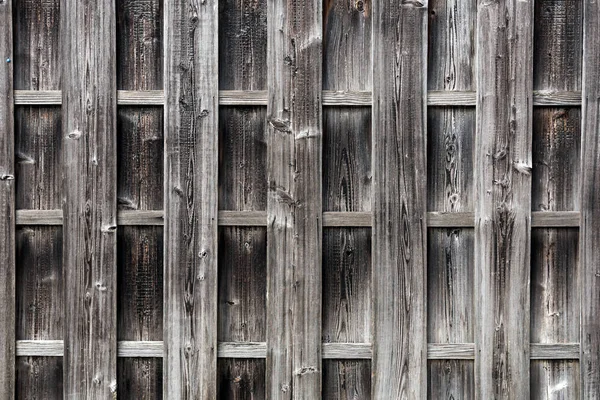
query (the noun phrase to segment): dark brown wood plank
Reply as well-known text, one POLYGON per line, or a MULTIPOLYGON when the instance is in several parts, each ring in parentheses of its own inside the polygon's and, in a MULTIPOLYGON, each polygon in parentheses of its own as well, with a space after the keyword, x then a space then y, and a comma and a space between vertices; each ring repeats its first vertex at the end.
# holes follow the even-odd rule
MULTIPOLYGON (((325 343, 335 342, 350 343, 370 343, 371 337, 371 230, 367 228, 343 228, 339 229, 325 229, 323 243, 323 294, 322 339, 325 343)), ((324 380, 324 386, 333 384, 324 380)))
POLYGON ((217 270, 218 130, 218 1, 174 0, 165 7, 165 75, 168 80, 165 84, 165 247, 165 291, 164 328, 165 355, 164 360, 164 398, 217 398, 217 297, 218 289, 217 270))
POLYGON ((15 89, 24 90, 60 90, 61 74, 59 43, 60 9, 60 0, 12 0, 15 6, 13 19, 14 23, 14 58, 15 68, 14 81, 15 89))
POLYGON ((108 398, 116 394, 117 319, 116 254, 116 184, 117 180, 116 83, 115 40, 116 30, 114 3, 108 0, 94 1, 67 0, 62 2, 61 25, 62 66, 63 153, 65 190, 63 208, 64 218, 63 262, 65 297, 64 376, 64 397, 108 398))
POLYGON ((386 0, 374 3, 373 18, 373 138, 373 322, 374 330, 373 335, 372 398, 425 398, 427 394, 426 321, 426 200, 426 109, 427 1, 396 1, 386 0))
POLYGON ((220 107, 220 115, 219 142, 220 146, 219 157, 219 210, 255 211, 266 210, 267 198, 267 184, 266 163, 267 149, 265 133, 266 127, 266 109, 262 107, 220 107))
POLYGON ((530 390, 529 369, 529 301, 530 295, 529 280, 531 209, 531 173, 532 79, 533 1, 503 0, 495 2, 480 0, 478 5, 477 41, 478 57, 477 88, 478 86, 475 176, 475 292, 476 319, 475 340, 477 359, 475 363, 475 397, 480 398, 529 398, 530 390))
POLYGON ((56 107, 35 107, 23 106, 16 108, 15 118, 16 204, 18 209, 46 210, 59 209, 62 205, 62 142, 60 109, 56 107))
POLYGON ((583 7, 583 52, 582 105, 581 206, 580 249, 579 258, 581 265, 580 280, 583 286, 581 292, 581 329, 580 333, 581 349, 581 382, 582 386, 581 399, 597 399, 600 395, 600 320, 598 316, 600 312, 600 282, 598 268, 600 264, 600 248, 597 243, 600 236, 600 207, 600 163, 598 159, 598 149, 600 145, 600 59, 600 4, 592 0, 585 0, 583 7))
POLYGON ((255 359, 237 359, 220 359, 218 362, 218 399, 223 400, 258 400, 265 399, 266 390, 265 385, 265 360, 255 359))
POLYGON ((16 372, 16 398, 21 399, 26 399, 63 400, 63 362, 62 357, 17 357, 16 372))
POLYGON ((267 143, 267 172, 268 178, 267 219, 267 356, 266 362, 267 398, 319 398, 321 394, 321 329, 322 225, 322 101, 321 97, 322 79, 322 4, 320 0, 301 2, 289 0, 268 3, 267 23, 268 27, 267 63, 269 67, 267 116, 268 120, 267 143))
POLYGON ((161 210, 163 206, 163 161, 164 157, 163 118, 163 113, 160 107, 128 107, 119 107, 117 128, 118 132, 118 180, 117 184, 118 206, 119 210, 161 210))
POLYGON ((266 340, 266 229, 262 227, 221 227, 219 231, 219 309, 218 340, 225 342, 261 342, 266 340))
POLYGON ((267 56, 267 0, 222 0, 219 5, 219 88, 223 90, 231 89, 236 90, 264 90, 267 86, 266 60, 267 56))
POLYGON ((370 360, 325 360, 323 363, 323 381, 327 383, 323 387, 323 399, 332 399, 347 400, 362 399, 366 400, 371 399, 371 375, 370 360))
POLYGON ((0 257, 3 261, 3 266, 0 270, 0 302, 3 306, 2 319, 0 326, 0 340, 3 344, 0 350, 0 365, 4 366, 0 370, 0 397, 13 400, 15 392, 15 267, 15 173, 13 97, 13 13, 11 1, 2 1, 0 5, 0 23, 5 29, 0 41, 0 131, 2 135, 0 141, 0 257))
POLYGON ((475 31, 477 16, 477 0, 429 0, 429 28, 428 77, 427 82, 429 90, 462 91, 476 89, 475 53, 475 31))
POLYGON ((116 2, 117 28, 117 88, 125 90, 154 90, 163 89, 163 42, 162 38, 163 30, 163 0, 124 0, 116 2))

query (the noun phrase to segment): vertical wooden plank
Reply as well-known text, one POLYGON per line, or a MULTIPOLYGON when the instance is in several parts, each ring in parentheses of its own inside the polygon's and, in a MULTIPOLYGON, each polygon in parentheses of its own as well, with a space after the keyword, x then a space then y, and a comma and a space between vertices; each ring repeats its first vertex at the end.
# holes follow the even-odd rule
POLYGON ((267 165, 268 182, 267 217, 267 352, 266 369, 268 398, 319 398, 321 394, 321 271, 322 214, 321 195, 322 123, 321 119, 322 57, 322 3, 318 0, 299 2, 288 0, 268 1, 268 30, 267 63, 269 67, 267 116, 268 120, 267 142, 268 146, 267 165))
POLYGON ((15 219, 15 193, 13 96, 13 66, 12 1, 5 0, 0 2, 0 25, 4 27, 4 32, 0 40, 0 171, 0 257, 3 261, 0 270, 0 302, 3 306, 0 315, 0 340, 3 344, 0 350, 0 365, 4 366, 0 370, 0 398, 14 399, 15 385, 15 219))
POLYGON ((477 31, 478 60, 477 83, 477 117, 475 171, 475 290, 476 319, 475 340, 476 351, 475 370, 476 397, 481 398, 503 398, 520 399, 529 397, 529 304, 531 200, 531 167, 532 79, 533 1, 505 0, 491 2, 479 0, 477 31))
POLYGON ((116 28, 114 2, 107 0, 96 1, 62 0, 61 5, 61 20, 63 120, 64 199, 63 210, 63 264, 65 295, 64 376, 64 398, 108 398, 116 394, 116 235, 116 81, 115 40, 116 28))
POLYGON ((373 398, 397 398, 408 399, 425 398, 427 394, 426 319, 426 218, 426 139, 427 1, 397 1, 385 0, 373 4, 373 146, 373 299, 373 398))
POLYGON ((218 0, 166 0, 165 5, 165 135, 165 269, 164 344, 164 398, 217 398, 217 255, 218 107, 218 0))
POLYGON ((600 237, 600 207, 600 162, 599 158, 600 136, 600 57, 600 4, 593 0, 585 0, 583 12, 583 39, 582 115, 581 206, 580 249, 581 274, 579 279, 582 284, 581 301, 581 357, 582 399, 600 399, 600 320, 597 316, 600 312, 600 274, 598 268, 600 264, 600 249, 597 242, 600 237))
POLYGON ((218 376, 219 380, 218 400, 261 400, 266 398, 265 381, 265 359, 220 359, 218 376))
POLYGON ((323 399, 328 399, 351 400, 357 399, 366 400, 371 399, 371 375, 370 360, 323 360, 323 399))

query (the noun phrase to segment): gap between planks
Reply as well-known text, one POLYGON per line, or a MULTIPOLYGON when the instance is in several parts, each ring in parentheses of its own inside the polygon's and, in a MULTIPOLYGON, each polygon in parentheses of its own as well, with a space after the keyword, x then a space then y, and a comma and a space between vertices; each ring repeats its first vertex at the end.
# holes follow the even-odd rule
MULTIPOLYGON (((543 212, 532 212, 532 228, 541 228, 578 227, 580 223, 580 213, 576 211, 547 211, 543 212)), ((372 223, 372 212, 323 212, 323 227, 370 227, 372 223)), ((217 223, 221 226, 267 226, 266 211, 219 211, 217 223)), ((457 213, 427 212, 427 226, 431 228, 439 227, 460 228, 474 228, 474 213, 468 212, 457 213)), ((62 225, 62 210, 57 210, 17 210, 16 225, 62 225)), ((140 211, 119 211, 117 221, 119 225, 164 225, 163 210, 142 210, 140 211)))
MULTIPOLYGON (((428 91, 427 106, 476 106, 476 91, 428 91)), ((372 95, 370 91, 323 91, 323 106, 370 106, 372 101, 372 95)), ((581 106, 581 92, 569 91, 534 91, 534 106, 581 106)), ((239 91, 227 90, 219 92, 219 105, 226 105, 267 106, 267 91, 239 91)), ((139 91, 118 90, 117 95, 117 105, 153 105, 160 106, 164 104, 164 94, 163 90, 139 91)), ((16 90, 14 94, 14 105, 60 105, 62 101, 61 91, 50 91, 16 90)))
MULTIPOLYGON (((370 343, 322 343, 322 359, 370 359, 372 355, 372 347, 370 343)), ((579 359, 580 343, 546 344, 532 343, 530 359, 535 360, 542 360, 579 359)), ((63 340, 17 340, 16 345, 17 356, 58 357, 63 356, 64 349, 63 340)), ((218 347, 218 358, 266 358, 266 342, 219 342, 218 347)), ((428 343, 428 360, 474 360, 474 343, 448 344, 428 343)), ((128 357, 137 358, 148 357, 161 358, 163 354, 163 341, 118 341, 118 357, 128 357)))

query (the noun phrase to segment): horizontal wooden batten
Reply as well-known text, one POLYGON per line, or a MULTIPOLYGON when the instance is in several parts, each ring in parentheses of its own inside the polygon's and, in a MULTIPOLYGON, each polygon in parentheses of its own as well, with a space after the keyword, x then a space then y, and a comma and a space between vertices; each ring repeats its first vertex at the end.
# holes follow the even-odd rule
MULTIPOLYGON (((429 91, 427 100, 428 106, 476 106, 476 91, 429 91)), ((351 92, 347 91, 323 91, 323 106, 370 106, 372 101, 372 94, 368 91, 351 92)), ((581 106, 581 92, 569 91, 534 91, 534 106, 581 106)), ((14 105, 60 105, 62 101, 61 91, 51 90, 15 90, 14 105)), ((267 91, 245 91, 223 90, 219 92, 219 105, 250 105, 267 106, 267 91)), ((164 105, 164 94, 163 90, 138 91, 118 90, 117 95, 117 104, 122 105, 164 105)))
MULTIPOLYGON (((541 228, 578 227, 580 222, 580 213, 576 211, 561 211, 557 212, 532 212, 532 228, 541 228)), ((371 212, 323 212, 323 227, 371 227, 371 212)), ((267 222, 265 211, 219 211, 219 226, 266 226, 267 222)), ((474 227, 474 214, 469 212, 457 213, 427 212, 427 225, 432 228, 439 227, 461 227, 470 228, 474 227)), ((17 225, 62 225, 62 210, 58 210, 17 210, 17 225)), ((129 210, 127 211, 119 211, 117 220, 119 225, 164 225, 164 216, 162 210, 129 210)))
MULTIPOLYGON (((370 359, 372 354, 372 346, 368 343, 323 343, 322 348, 323 359, 370 359)), ((549 344, 531 343, 531 359, 540 360, 579 359, 580 343, 549 344)), ((17 356, 62 357, 64 350, 63 340, 18 340, 16 348, 17 356)), ((218 358, 266 358, 266 342, 219 342, 218 347, 218 358)), ((428 343, 428 359, 435 360, 454 359, 474 360, 474 343, 450 344, 428 343)), ((163 354, 163 341, 118 341, 118 357, 130 357, 134 358, 147 357, 161 358, 163 354)))

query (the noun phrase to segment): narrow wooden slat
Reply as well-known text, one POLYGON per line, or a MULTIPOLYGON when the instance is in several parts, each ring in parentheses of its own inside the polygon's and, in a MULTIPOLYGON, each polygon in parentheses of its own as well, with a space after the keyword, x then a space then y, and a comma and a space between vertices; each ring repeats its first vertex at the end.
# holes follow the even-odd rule
POLYGON ((199 1, 169 0, 165 3, 165 116, 164 120, 165 150, 165 169, 164 288, 164 332, 165 352, 163 372, 164 376, 164 398, 202 398, 211 399, 217 397, 217 250, 218 117, 218 0, 199 1))
POLYGON ((426 329, 426 214, 426 130, 427 20, 428 6, 426 0, 414 1, 383 0, 373 4, 373 105, 372 110, 373 132, 373 266, 373 330, 372 398, 425 398, 427 394, 426 329))
POLYGON ((322 0, 298 1, 292 0, 268 1, 267 12, 267 64, 270 68, 267 81, 268 94, 267 115, 267 177, 268 181, 267 216, 267 343, 266 376, 267 398, 319 398, 321 394, 321 295, 322 273, 321 267, 322 243, 322 97, 322 0))
POLYGON ((14 148, 13 83, 13 62, 12 1, 0 1, 0 24, 3 28, 3 33, 0 39, 0 185, 0 256, 2 262, 0 269, 0 303, 2 307, 0 330, 0 366, 0 398, 7 399, 13 399, 15 395, 15 261, 15 180, 14 163, 15 159, 14 148))
POLYGON ((163 210, 138 210, 132 211, 124 210, 118 212, 117 217, 117 221, 118 225, 136 225, 140 226, 145 225, 164 225, 164 214, 163 210))
POLYGON ((30 356, 53 357, 62 357, 64 353, 64 344, 63 340, 18 340, 16 343, 16 352, 17 356, 30 356))
POLYGON ((323 359, 370 359, 372 356, 372 346, 368 343, 323 343, 323 359))
POLYGON ((63 146, 64 216, 63 263, 65 295, 64 372, 64 397, 110 398, 116 390, 116 350, 117 345, 116 324, 116 136, 116 26, 114 2, 107 0, 94 1, 64 0, 61 15, 63 133, 64 141, 63 146))
MULTIPOLYGON (((324 90, 322 97, 324 106, 372 106, 372 94, 368 91, 338 91, 324 90)), ((581 91, 558 91, 541 90, 534 91, 533 106, 581 106, 581 91)), ((427 102, 428 106, 476 106, 476 91, 447 91, 429 91, 427 102)), ((60 105, 62 101, 61 91, 56 90, 16 90, 14 94, 14 105, 60 105)), ((254 105, 263 106, 267 104, 267 92, 258 90, 247 91, 237 90, 220 90, 219 95, 219 105, 254 105)), ((164 105, 164 93, 160 90, 137 91, 129 90, 119 90, 117 97, 118 105, 164 105)))
POLYGON ((530 347, 531 353, 530 359, 541 360, 566 360, 571 359, 575 360, 580 358, 580 343, 562 343, 558 344, 546 343, 531 343, 530 347))
POLYGON ((473 360, 475 357, 475 345, 472 343, 447 344, 439 343, 428 343, 428 359, 433 360, 473 360))
POLYGON ((475 178, 475 297, 476 321, 475 338, 477 359, 475 363, 476 398, 529 398, 529 299, 531 204, 531 178, 532 74, 533 1, 503 0, 495 2, 479 0, 477 31, 478 56, 477 89, 477 114, 475 178))
POLYGON ((581 399, 600 399, 600 320, 598 316, 600 312, 600 247, 597 242, 600 237, 600 173, 600 161, 597 156, 600 145, 600 40, 600 3, 593 0, 585 0, 583 10, 583 76, 582 83, 583 91, 582 118, 581 201, 580 254, 579 252, 581 292, 581 368, 582 390, 581 399))

